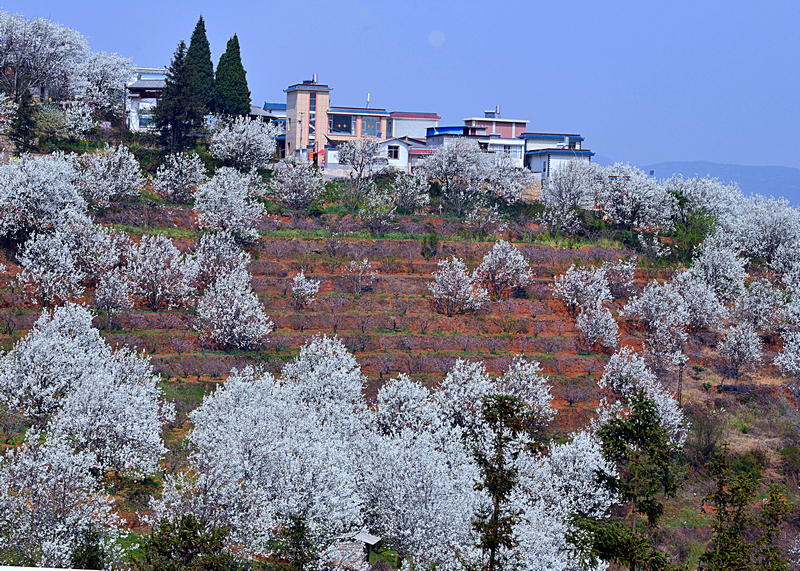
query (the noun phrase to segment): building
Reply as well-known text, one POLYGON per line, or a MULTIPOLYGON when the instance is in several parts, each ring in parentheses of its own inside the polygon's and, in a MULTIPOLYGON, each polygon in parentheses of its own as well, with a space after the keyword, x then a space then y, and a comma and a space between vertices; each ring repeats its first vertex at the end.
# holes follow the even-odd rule
POLYGON ((137 68, 135 77, 127 85, 125 104, 127 118, 126 120, 127 128, 133 131, 145 130, 152 125, 152 110, 166 85, 166 68, 137 68))
POLYGON ((577 134, 543 133, 525 133, 519 137, 525 144, 525 166, 535 173, 539 173, 542 179, 546 179, 552 171, 573 160, 590 161, 594 153, 587 149, 582 148, 583 137, 577 134))
POLYGON ((484 117, 471 117, 463 119, 465 124, 475 127, 486 127, 486 135, 508 139, 515 139, 526 132, 528 120, 510 119, 501 118, 500 113, 500 108, 498 105, 494 110, 484 111, 484 117))
POLYGON ((417 139, 406 136, 402 138, 394 138, 385 140, 381 144, 381 155, 387 157, 388 165, 404 172, 410 172, 419 161, 433 152, 433 150, 427 146, 425 139, 417 139))
POLYGON ((324 134, 327 132, 328 112, 331 88, 326 85, 318 83, 316 73, 312 79, 288 87, 285 91, 287 99, 286 104, 286 127, 285 152, 286 156, 298 155, 311 156, 323 149, 326 142, 324 134))
POLYGON ((438 123, 441 118, 434 113, 402 112, 391 112, 387 124, 386 132, 388 137, 393 137, 398 138, 409 137, 417 139, 424 139, 428 128, 437 127, 438 123))

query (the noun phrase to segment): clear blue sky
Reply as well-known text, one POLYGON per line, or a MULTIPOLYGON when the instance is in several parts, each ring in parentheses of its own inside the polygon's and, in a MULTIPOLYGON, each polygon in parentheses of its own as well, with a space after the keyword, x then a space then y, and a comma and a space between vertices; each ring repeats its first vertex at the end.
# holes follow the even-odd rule
POLYGON ((640 164, 693 159, 744 165, 800 166, 800 4, 799 0, 627 2, 479 2, 475 1, 329 2, 202 2, 143 1, 135 2, 27 0, 5 2, 2 9, 45 17, 77 29, 88 37, 92 48, 131 56, 141 66, 167 65, 180 39, 188 41, 200 12, 205 18, 215 67, 229 37, 237 32, 253 102, 285 101, 284 88, 318 73, 319 81, 333 86, 332 104, 362 106, 369 91, 372 106, 396 110, 438 112, 446 125, 501 105, 503 117, 529 119, 530 131, 582 133, 588 148, 610 159, 640 164))

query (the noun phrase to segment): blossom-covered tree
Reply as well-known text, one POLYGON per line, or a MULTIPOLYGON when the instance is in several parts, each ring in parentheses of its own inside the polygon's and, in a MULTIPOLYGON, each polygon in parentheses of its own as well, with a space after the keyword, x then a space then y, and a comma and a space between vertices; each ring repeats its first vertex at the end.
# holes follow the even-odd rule
POLYGON ((496 204, 512 204, 520 200, 523 192, 533 186, 533 174, 530 169, 517 167, 517 161, 507 152, 495 152, 484 158, 485 164, 485 175, 486 179, 484 189, 491 201, 496 204))
POLYGON ((40 17, 27 19, 20 14, 0 11, 0 61, 13 72, 1 74, 0 87, 16 99, 25 92, 36 86, 67 84, 79 64, 89 53, 88 43, 85 37, 75 30, 40 17))
POLYGON ((56 153, 46 157, 21 156, 19 160, 0 167, 0 235, 24 242, 30 234, 36 231, 52 232, 55 228, 89 223, 86 214, 86 204, 76 190, 75 183, 78 175, 72 158, 61 153, 56 153))
POLYGON ((646 397, 654 402, 662 425, 667 431, 673 444, 681 448, 686 440, 688 430, 683 412, 675 399, 662 385, 647 365, 642 355, 637 353, 631 347, 621 347, 610 359, 598 384, 600 388, 607 391, 607 395, 602 399, 599 410, 601 422, 625 413, 624 407, 631 397, 642 390, 646 397))
POLYGON ((306 278, 302 270, 292 279, 292 297, 295 301, 295 306, 297 310, 302 309, 315 302, 316 298, 321 282, 317 280, 306 278))
POLYGON ((595 202, 602 212, 616 224, 626 229, 641 228, 659 228, 669 224, 674 206, 674 197, 667 192, 664 186, 649 177, 641 170, 631 166, 618 163, 612 166, 603 167, 598 170, 595 186, 595 202))
POLYGON ((176 153, 170 155, 158 168, 155 175, 153 185, 155 191, 168 199, 181 203, 188 201, 199 185, 203 184, 207 179, 205 166, 197 153, 176 153))
POLYGON ((352 260, 345 268, 345 274, 349 283, 350 290, 354 297, 358 297, 372 285, 377 277, 372 265, 366 257, 360 260, 352 260))
POLYGON ((533 273, 528 262, 516 246, 500 239, 493 247, 476 269, 476 276, 488 285, 490 295, 497 297, 503 297, 508 294, 514 289, 524 287, 533 279, 533 273))
POLYGON ((413 214, 428 205, 430 201, 429 187, 430 187, 428 180, 423 176, 416 173, 398 173, 391 187, 396 206, 404 213, 409 214, 413 214))
POLYGON ((364 222, 371 232, 375 233, 389 229, 396 216, 396 206, 394 198, 388 189, 383 189, 376 186, 372 181, 365 185, 364 197, 361 203, 358 213, 360 217, 364 222))
POLYGON ((188 292, 194 277, 195 266, 187 261, 170 239, 163 235, 143 235, 139 244, 131 250, 127 268, 128 274, 135 285, 137 295, 141 296, 148 307, 153 311, 158 311, 163 308, 171 307, 179 303, 188 292))
POLYGON ((18 260, 23 270, 18 276, 18 282, 27 291, 43 306, 75 299, 83 293, 84 289, 82 283, 86 275, 79 266, 79 246, 76 234, 65 229, 58 229, 53 234, 35 233, 25 242, 18 256, 18 260))
POLYGON ((788 331, 782 334, 783 346, 782 352, 776 357, 774 362, 778 366, 782 373, 791 375, 800 382, 800 331, 788 331))
POLYGON ((738 380, 742 373, 755 369, 762 363, 762 350, 763 344, 752 324, 748 322, 742 322, 737 325, 730 327, 719 345, 719 352, 724 361, 728 376, 738 380))
POLYGON ((219 117, 215 118, 215 124, 212 128, 209 150, 214 157, 228 162, 237 168, 244 170, 267 168, 275 152, 276 146, 276 138, 281 132, 279 127, 273 122, 267 122, 243 116, 238 116, 230 120, 219 117))
POLYGON ((738 201, 736 211, 732 217, 721 220, 721 224, 734 238, 741 251, 752 259, 760 258, 770 263, 782 244, 800 245, 800 210, 790 205, 788 200, 762 196, 756 194, 738 201))
POLYGON ((218 276, 216 280, 207 290, 205 296, 200 299, 197 306, 197 321, 195 325, 205 340, 224 349, 242 349, 259 347, 266 341, 266 337, 273 329, 272 325, 257 297, 250 287, 251 276, 247 270, 239 268, 218 276))
POLYGON ((132 310, 134 306, 134 284, 126 273, 121 268, 115 268, 100 277, 95 290, 94 303, 95 307, 106 312, 107 317, 106 325, 110 326, 115 320, 116 316, 120 313, 132 310))
POLYGON ((217 170, 213 178, 202 184, 194 194, 195 206, 200 227, 227 230, 241 240, 252 241, 258 238, 257 224, 263 216, 265 209, 264 205, 254 200, 258 180, 254 173, 242 173, 233 168, 223 167, 217 170))
POLYGON ((730 244, 730 238, 719 232, 708 237, 697 249, 692 260, 692 268, 696 274, 704 280, 717 294, 722 300, 729 300, 741 294, 744 288, 744 281, 747 276, 745 269, 746 260, 738 256, 737 252, 730 244))
POLYGON ((78 187, 86 199, 94 201, 101 207, 107 207, 110 202, 126 196, 138 196, 145 182, 140 169, 139 162, 129 149, 123 145, 109 148, 107 144, 105 149, 96 153, 88 153, 81 156, 78 160, 80 167, 80 174, 77 180, 78 187))
POLYGON ((436 431, 442 426, 442 412, 432 393, 420 383, 403 374, 388 380, 378 391, 377 402, 376 422, 381 433, 391 436, 397 436, 407 429, 415 431, 436 431))
POLYGON ((592 192, 592 186, 597 175, 597 166, 587 161, 578 161, 570 160, 560 167, 554 168, 547 178, 547 183, 541 188, 540 200, 546 208, 561 214, 565 215, 573 210, 593 201, 592 192))
POLYGON ((618 326, 609 309, 599 304, 590 304, 582 306, 576 321, 576 327, 581 332, 583 344, 583 349, 588 352, 593 348, 595 344, 601 343, 605 346, 614 349, 618 344, 618 326))
POLYGON ((98 533, 98 546, 106 556, 106 566, 119 563, 122 553, 114 543, 120 535, 123 522, 113 511, 114 506, 112 498, 103 492, 92 473, 95 464, 90 454, 83 452, 75 453, 65 438, 49 438, 40 444, 38 434, 30 434, 26 442, 18 448, 7 450, 0 461, 0 539, 0 560, 3 564, 63 568, 72 567, 73 556, 82 543, 86 532, 98 533))
POLYGON ((437 181, 441 186, 445 202, 454 209, 459 217, 464 213, 465 209, 484 197, 483 183, 486 177, 487 169, 487 162, 486 155, 481 152, 477 146, 464 143, 459 143, 451 145, 446 145, 436 151, 423 161, 418 168, 431 180, 437 181))
POLYGON ((455 313, 479 309, 488 296, 487 292, 480 284, 476 277, 468 273, 466 265, 460 258, 454 257, 438 261, 439 270, 433 273, 433 282, 428 284, 428 288, 434 300, 435 305, 438 311, 450 317, 455 313))
POLYGON ((271 182, 273 188, 280 198, 288 207, 298 210, 306 208, 319 199, 325 189, 323 176, 320 170, 313 165, 304 163, 293 156, 282 161, 276 166, 271 182))
POLYGON ((221 231, 219 232, 203 234, 200 238, 190 257, 190 262, 194 267, 195 283, 199 289, 205 289, 214 282, 217 277, 237 270, 246 268, 251 259, 250 255, 239 246, 230 232, 221 231))
POLYGON ((556 276, 552 287, 553 295, 563 301, 570 309, 574 313, 578 307, 586 305, 600 305, 605 302, 612 300, 611 292, 604 268, 580 268, 573 265, 561 276, 556 276))
POLYGON ((363 137, 358 139, 342 142, 338 149, 338 160, 340 165, 346 165, 349 169, 349 180, 342 192, 342 199, 347 207, 355 211, 374 186, 373 179, 385 170, 378 159, 381 149, 380 142, 376 139, 369 137, 363 137))
POLYGON ((105 111, 115 112, 117 116, 121 116, 121 106, 119 102, 123 96, 126 83, 135 75, 135 67, 131 58, 104 52, 94 52, 89 54, 78 63, 73 73, 70 83, 73 94, 77 99, 90 100, 96 107, 105 111))

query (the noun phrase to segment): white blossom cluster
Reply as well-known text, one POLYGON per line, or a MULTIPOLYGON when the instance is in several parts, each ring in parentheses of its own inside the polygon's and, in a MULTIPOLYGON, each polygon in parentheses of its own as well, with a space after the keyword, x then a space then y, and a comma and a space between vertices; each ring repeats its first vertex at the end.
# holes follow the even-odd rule
POLYGON ((205 166, 197 153, 179 153, 170 155, 164 163, 158 167, 154 178, 153 185, 155 191, 166 198, 181 203, 188 201, 199 185, 203 184, 207 179, 205 166))
POLYGON ((241 240, 254 241, 259 235, 256 226, 263 216, 265 209, 263 204, 255 200, 258 177, 253 173, 243 173, 231 167, 220 167, 210 180, 202 184, 194 194, 195 207, 200 227, 227 230, 241 240))
POLYGON ((292 280, 292 296, 295 301, 297 309, 305 308, 316 301, 316 294, 318 293, 321 283, 320 281, 308 278, 304 275, 304 271, 301 270, 292 280))
POLYGON ((194 266, 193 271, 196 286, 200 289, 205 289, 214 282, 217 277, 240 269, 246 269, 251 259, 250 254, 243 250, 236 242, 232 234, 226 231, 203 234, 200 238, 194 250, 191 254, 188 262, 194 266))
POLYGON ((87 153, 79 157, 78 161, 80 172, 77 181, 77 186, 84 197, 95 202, 102 207, 107 207, 111 201, 127 196, 137 196, 145 182, 138 161, 128 148, 123 145, 116 147, 107 146, 104 150, 94 153, 87 153))
POLYGON ((144 302, 151 310, 155 311, 177 305, 190 290, 196 274, 197 266, 185 257, 168 237, 161 235, 143 235, 139 244, 131 249, 126 271, 135 286, 136 293, 143 298, 144 302))
POLYGON ((430 201, 429 184, 426 178, 417 173, 399 173, 392 184, 392 194, 394 198, 396 206, 405 213, 414 213, 428 205, 430 201))
POLYGON ((237 268, 219 275, 214 283, 210 285, 197 305, 197 320, 195 326, 201 333, 204 340, 224 349, 235 349, 258 348, 266 342, 266 336, 273 330, 273 324, 265 314, 264 309, 250 285, 251 277, 248 271, 242 268, 237 268))
POLYGON ((280 128, 274 122, 264 122, 258 119, 240 116, 233 119, 217 118, 211 130, 211 136, 209 150, 214 157, 229 162, 239 169, 248 170, 268 167, 270 161, 275 153, 276 145, 276 137, 281 134, 280 128))
POLYGON ((516 288, 522 288, 532 281, 534 275, 528 262, 518 248, 506 241, 500 239, 484 257, 482 263, 476 268, 475 275, 488 285, 488 292, 495 297, 504 297, 516 288))
POLYGON ((271 183, 274 190, 282 201, 290 208, 298 210, 306 208, 319 199, 325 189, 323 176, 320 170, 313 165, 304 163, 295 157, 291 157, 280 161, 275 168, 271 183))
POLYGON ((475 275, 468 272, 466 265, 460 258, 453 256, 438 262, 438 270, 433 273, 433 282, 429 283, 428 287, 438 311, 444 313, 449 317, 456 313, 479 309, 486 300, 488 296, 487 290, 480 285, 480 281, 475 275))

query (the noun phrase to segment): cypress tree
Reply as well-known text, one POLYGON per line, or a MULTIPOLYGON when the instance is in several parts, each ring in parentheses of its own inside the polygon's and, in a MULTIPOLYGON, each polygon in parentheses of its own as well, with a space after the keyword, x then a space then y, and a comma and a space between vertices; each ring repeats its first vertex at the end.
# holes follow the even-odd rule
POLYGON ((201 15, 196 25, 191 37, 189 47, 186 54, 186 65, 194 67, 196 75, 196 84, 203 103, 209 112, 214 112, 214 91, 215 85, 213 63, 212 63, 210 46, 206 34, 206 30, 204 20, 201 15))
POLYGON ((216 73, 216 111, 223 114, 247 116, 250 111, 250 92, 247 85, 246 73, 242 65, 238 38, 235 34, 228 42, 225 53, 221 56, 216 73))
POLYGON ((191 133, 192 127, 202 125, 204 113, 204 107, 197 88, 195 67, 186 65, 186 47, 185 42, 181 40, 167 71, 165 87, 153 111, 153 117, 165 141, 171 152, 180 151, 184 146, 187 138, 191 133))

